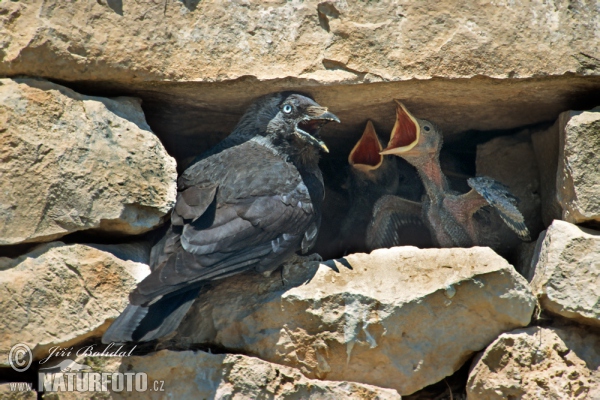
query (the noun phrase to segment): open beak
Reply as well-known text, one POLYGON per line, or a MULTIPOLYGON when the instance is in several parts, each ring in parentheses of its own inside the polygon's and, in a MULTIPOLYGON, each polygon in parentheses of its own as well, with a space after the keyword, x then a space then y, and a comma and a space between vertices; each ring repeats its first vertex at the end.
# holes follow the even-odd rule
POLYGON ((340 123, 339 118, 332 113, 327 111, 327 108, 314 106, 308 108, 307 113, 308 116, 297 124, 296 128, 296 132, 303 137, 303 139, 326 152, 329 153, 328 149, 324 142, 320 140, 319 135, 320 129, 326 124, 331 121, 340 123))
POLYGON ((392 130, 388 146, 379 154, 394 154, 399 155, 407 152, 417 145, 420 139, 420 127, 416 119, 406 108, 402 103, 397 100, 394 101, 397 103, 396 110, 396 121, 392 130))
POLYGON ((382 151, 382 147, 372 122, 369 120, 361 137, 350 153, 348 159, 349 164, 353 167, 364 172, 374 170, 380 167, 383 161, 383 156, 379 153, 382 151))

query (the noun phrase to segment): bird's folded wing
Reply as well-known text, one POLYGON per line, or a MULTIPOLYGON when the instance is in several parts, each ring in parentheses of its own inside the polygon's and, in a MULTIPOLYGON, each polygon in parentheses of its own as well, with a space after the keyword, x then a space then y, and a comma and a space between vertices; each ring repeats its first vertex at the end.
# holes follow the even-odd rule
MULTIPOLYGON (((222 278, 252 268, 260 271, 269 268, 281 258, 298 249, 307 231, 317 235, 311 227, 316 222, 310 195, 299 174, 284 161, 269 156, 270 152, 259 154, 248 148, 247 154, 257 157, 258 162, 236 170, 222 171, 209 183, 211 177, 206 175, 214 165, 195 178, 196 185, 186 187, 179 193, 172 218, 172 227, 165 238, 158 244, 163 246, 163 253, 152 258, 160 263, 147 278, 140 283, 130 296, 131 303, 135 305, 151 303, 159 297, 176 291, 185 290, 202 281, 222 278), (269 173, 258 173, 260 168, 268 168, 269 173)), ((217 155, 222 166, 230 165, 227 150, 217 155)))
POLYGON ((375 204, 371 221, 367 229, 367 236, 366 241, 368 249, 388 248, 402 244, 400 241, 399 231, 405 226, 410 225, 422 225, 421 215, 422 211, 421 204, 397 196, 389 195, 384 195, 375 204))
MULTIPOLYGON (((530 241, 530 234, 528 229, 525 224, 523 216, 517 207, 518 199, 510 193, 509 188, 492 178, 482 176, 467 179, 468 185, 486 200, 498 213, 502 219, 523 241, 530 241)), ((463 196, 470 195, 468 193, 463 196)))

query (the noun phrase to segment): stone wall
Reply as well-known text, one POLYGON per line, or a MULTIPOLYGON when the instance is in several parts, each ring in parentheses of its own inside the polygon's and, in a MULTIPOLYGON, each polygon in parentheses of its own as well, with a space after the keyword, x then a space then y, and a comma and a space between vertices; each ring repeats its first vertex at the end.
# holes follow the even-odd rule
MULTIPOLYGON (((177 176, 188 160, 225 137, 254 98, 283 89, 307 92, 341 118, 342 124, 327 127, 322 134, 332 152, 321 162, 327 187, 323 232, 316 250, 336 260, 290 265, 268 279, 250 273, 219 283, 201 295, 173 338, 137 350, 134 357, 119 359, 111 370, 142 372, 168 382, 164 396, 187 397, 248 398, 263 394, 269 398, 451 398, 597 398, 600 381, 598 354, 600 315, 600 178, 600 92, 600 7, 593 1, 561 2, 365 2, 331 1, 206 2, 195 0, 128 1, 114 0, 66 2, 40 0, 0 2, 0 306, 0 395, 11 390, 1 383, 34 379, 11 370, 7 357, 14 343, 30 345, 36 364, 54 346, 78 348, 94 344, 126 304, 128 291, 148 273, 148 253, 175 201, 177 176), (464 185, 462 174, 485 174, 501 181, 517 195, 534 242, 520 245, 509 232, 499 231, 501 257, 488 248, 424 249, 401 247, 344 257, 331 248, 349 199, 343 187, 347 156, 369 118, 386 136, 394 123, 394 99, 400 99, 418 117, 434 121, 445 134, 444 160, 459 166, 458 183, 464 185), (468 382, 459 371, 470 363, 468 382)), ((101 360, 87 357, 76 361, 94 367, 101 360)), ((103 394, 117 398, 132 394, 112 392, 103 394)))

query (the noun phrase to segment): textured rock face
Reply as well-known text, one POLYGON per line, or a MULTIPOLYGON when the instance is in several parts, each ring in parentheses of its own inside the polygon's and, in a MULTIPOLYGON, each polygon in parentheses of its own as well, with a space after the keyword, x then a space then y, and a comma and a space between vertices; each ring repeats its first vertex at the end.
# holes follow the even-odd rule
POLYGON ((503 259, 487 248, 422 250, 412 247, 401 247, 388 250, 377 250, 370 255, 358 254, 324 265, 307 267, 299 266, 290 267, 283 276, 286 287, 282 287, 282 277, 276 274, 269 279, 249 274, 234 277, 215 285, 199 297, 180 327, 177 340, 183 344, 210 343, 257 356, 265 360, 294 367, 310 378, 356 381, 395 389, 402 394, 409 394, 456 371, 472 353, 483 348, 502 332, 528 325, 535 302, 526 281, 503 259))
POLYGON ((467 385, 468 400, 492 400, 511 399, 518 400, 559 399, 600 399, 600 337, 589 330, 575 327, 550 328, 530 327, 501 335, 475 361, 467 385))
POLYGON ((92 229, 129 234, 138 234, 156 227, 174 203, 176 172, 174 159, 169 156, 146 123, 138 100, 131 98, 112 99, 84 96, 64 87, 49 82, 27 79, 1 79, 0 84, 0 130, 2 137, 0 144, 0 244, 14 244, 24 242, 48 241, 78 230, 92 229))
POLYGON ((10 400, 35 400, 38 398, 36 390, 23 390, 15 391, 15 383, 11 384, 7 383, 5 384, 0 384, 0 398, 10 400))
POLYGON ((73 3, 7 2, 0 3, 0 75, 10 76, 21 74, 77 82, 86 88, 122 90, 143 98, 153 130, 163 135, 171 155, 192 156, 196 147, 205 147, 232 129, 245 107, 258 95, 285 89, 301 89, 312 93, 321 104, 327 104, 345 124, 327 127, 326 135, 329 147, 347 154, 362 132, 365 120, 371 118, 383 132, 390 132, 394 122, 394 98, 400 98, 415 115, 436 122, 447 135, 468 130, 506 129, 555 119, 559 112, 586 106, 600 86, 600 55, 598 11, 595 2, 551 3, 488 2, 483 4, 448 0, 424 4, 407 2, 289 1, 212 3, 208 2, 167 0, 158 3, 110 1, 73 3), (500 78, 514 78, 500 85, 500 78))
MULTIPOLYGON (((240 355, 222 354, 211 354, 199 351, 195 352, 190 351, 178 352, 164 350, 144 357, 130 357, 123 360, 120 372, 147 372, 149 382, 156 380, 165 381, 163 397, 182 399, 203 398, 249 399, 253 398, 270 399, 329 399, 340 398, 356 400, 377 399, 385 400, 400 399, 399 393, 392 389, 378 388, 373 386, 351 382, 324 381, 306 378, 296 369, 266 362, 257 358, 240 355), (173 384, 172 376, 177 375, 177 385, 173 384)), ((155 394, 151 392, 135 393, 137 392, 112 392, 113 398, 153 399, 155 394)))
POLYGON ((578 227, 567 222, 556 220, 539 239, 539 253, 534 261, 535 274, 531 283, 533 291, 538 297, 543 309, 577 321, 583 323, 600 326, 600 232, 578 227))
POLYGON ((260 80, 293 76, 322 81, 374 81, 441 76, 457 78, 481 75, 498 78, 597 72, 598 60, 593 59, 600 51, 595 34, 600 30, 595 3, 561 4, 557 5, 538 2, 531 4, 510 3, 462 4, 447 0, 433 4, 405 3, 381 4, 376 7, 353 2, 309 0, 260 3, 233 2, 223 5, 214 3, 169 1, 158 4, 119 2, 68 5, 60 3, 4 4, 2 15, 3 61, 0 73, 51 76, 65 80, 81 79, 105 81, 191 80, 200 79, 204 81, 231 80, 250 75, 260 80), (527 31, 514 28, 527 25, 527 31))
POLYGON ((559 118, 560 135, 558 173, 557 177, 558 199, 562 207, 562 219, 571 223, 594 222, 600 226, 600 164, 599 160, 600 148, 600 106, 588 112, 569 111, 561 114, 559 118))
MULTIPOLYGON (((525 219, 525 223, 530 231, 532 238, 536 237, 543 228, 541 217, 541 207, 539 177, 538 167, 529 134, 526 130, 518 135, 496 138, 477 147, 476 166, 477 175, 490 177, 504 184, 509 188, 511 193, 519 199, 518 207, 525 219)), ((501 219, 496 213, 492 213, 497 235, 506 246, 510 243, 519 244, 519 239, 501 219)))
POLYGON ((129 291, 150 272, 147 265, 130 261, 122 261, 111 254, 83 245, 65 245, 59 241, 42 245, 21 257, 14 259, 0 258, 0 309, 4 311, 0 315, 0 366, 8 366, 7 355, 12 345, 19 343, 27 344, 33 351, 33 355, 37 358, 53 345, 67 347, 88 337, 101 334, 106 327, 106 320, 117 316, 127 304, 129 291))

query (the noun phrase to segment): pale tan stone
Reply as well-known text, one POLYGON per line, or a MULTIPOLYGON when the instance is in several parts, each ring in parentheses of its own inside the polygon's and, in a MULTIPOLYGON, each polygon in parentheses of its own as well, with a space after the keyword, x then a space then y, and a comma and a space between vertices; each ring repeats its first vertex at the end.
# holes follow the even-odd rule
POLYGON ((174 159, 167 154, 160 142, 146 123, 138 100, 124 97, 112 99, 81 95, 65 87, 41 80, 23 79, 1 79, 0 84, 0 177, 0 244, 14 244, 24 242, 49 241, 75 231, 91 229, 128 234, 142 233, 159 225, 174 203, 176 192, 176 171, 174 159))
POLYGON ((12 346, 18 343, 27 344, 31 349, 35 360, 45 356, 49 348, 56 345, 66 348, 93 336, 100 336, 108 325, 107 320, 117 317, 127 304, 129 291, 150 272, 147 265, 131 261, 124 261, 108 253, 80 244, 66 245, 59 241, 41 245, 32 251, 16 259, 0 258, 0 309, 4 311, 0 315, 0 366, 8 366, 8 354, 12 346))
POLYGON ((165 398, 188 399, 230 399, 234 400, 251 399, 345 399, 358 400, 377 399, 382 400, 400 399, 400 395, 395 390, 346 381, 340 382, 305 378, 297 369, 267 362, 254 357, 230 354, 211 354, 200 351, 182 351, 178 352, 163 350, 146 356, 124 358, 119 371, 130 373, 143 372, 147 374, 149 383, 157 382, 164 391, 157 393, 153 391, 139 392, 128 392, 124 391, 111 393, 114 399, 148 399, 165 398))
POLYGON ((562 113, 559 118, 559 131, 560 135, 557 183, 558 200, 562 207, 562 219, 569 222, 576 223, 590 222, 600 226, 600 106, 592 110, 583 112, 575 111, 570 111, 562 113))
POLYGON ((6 383, 0 384, 0 399, 5 400, 36 400, 38 397, 34 387, 32 391, 28 389, 24 386, 24 382, 12 382, 10 383, 6 383))
POLYGON ((467 400, 495 400, 584 399, 594 400, 600 398, 600 337, 589 329, 565 326, 544 328, 540 327, 532 327, 503 334, 493 343, 474 361, 467 385, 467 400))
POLYGON ((297 368, 309 378, 355 381, 395 389, 402 395, 412 393, 453 373, 475 352, 482 349, 501 333, 529 324, 535 301, 527 283, 507 262, 488 248, 422 250, 412 247, 398 247, 365 254, 356 254, 318 266, 314 264, 289 266, 283 276, 275 272, 269 279, 257 274, 245 274, 215 283, 200 296, 184 320, 174 340, 184 346, 193 343, 210 343, 232 350, 255 355, 265 360, 297 368))
POLYGON ((539 236, 538 251, 532 263, 535 274, 531 282, 532 290, 538 298, 543 309, 555 314, 578 321, 582 323, 600 326, 600 232, 576 226, 565 221, 555 220, 544 235, 539 236))
POLYGON ((126 81, 143 81, 158 80, 215 82, 252 76, 259 80, 293 77, 301 77, 321 82, 372 82, 433 77, 464 78, 480 75, 498 78, 519 78, 570 73, 589 74, 597 73, 600 48, 595 35, 600 30, 594 3, 579 3, 572 6, 543 3, 457 3, 449 0, 432 3, 372 3, 308 0, 310 1, 234 2, 225 3, 168 1, 156 3, 123 2, 120 10, 110 6, 113 1, 73 4, 34 2, 2 5, 2 74, 21 74, 56 77, 63 80, 126 81))

